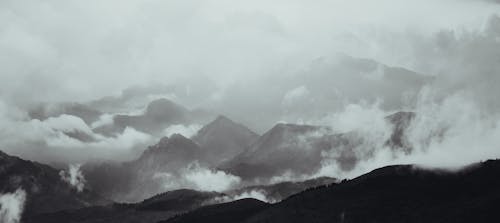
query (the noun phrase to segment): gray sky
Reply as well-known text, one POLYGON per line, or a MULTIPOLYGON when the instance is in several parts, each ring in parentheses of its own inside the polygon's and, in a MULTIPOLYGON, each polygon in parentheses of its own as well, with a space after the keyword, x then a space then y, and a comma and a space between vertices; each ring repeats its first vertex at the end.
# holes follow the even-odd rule
POLYGON ((232 0, 202 1, 191 0, 185 1, 132 0, 120 1, 74 1, 70 0, 26 1, 2 0, 0 4, 0 89, 1 98, 11 103, 27 103, 42 101, 62 100, 79 101, 118 93, 123 89, 132 85, 146 85, 159 82, 167 84, 208 78, 219 89, 224 89, 233 84, 291 74, 301 70, 317 58, 330 56, 340 52, 357 57, 365 57, 393 66, 400 66, 434 75, 433 70, 421 62, 426 56, 416 52, 415 44, 423 44, 437 32, 443 29, 460 31, 465 30, 478 31, 484 26, 488 17, 500 9, 498 4, 480 1, 454 0, 432 1, 406 1, 386 0, 374 2, 360 1, 323 0, 313 1, 236 1, 232 0))

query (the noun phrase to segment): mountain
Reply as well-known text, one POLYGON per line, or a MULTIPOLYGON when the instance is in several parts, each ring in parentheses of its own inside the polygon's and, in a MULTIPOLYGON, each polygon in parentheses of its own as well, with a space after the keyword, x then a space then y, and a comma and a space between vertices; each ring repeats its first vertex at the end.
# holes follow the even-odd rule
POLYGON ((50 223, 57 222, 74 223, 78 222, 93 223, 103 222, 110 223, 133 223, 137 222, 146 223, 155 223, 161 220, 167 219, 181 213, 196 209, 206 204, 210 204, 215 198, 224 195, 216 192, 202 192, 183 189, 163 193, 156 195, 141 202, 125 204, 121 203, 116 203, 104 206, 98 206, 82 208, 77 210, 67 210, 50 213, 40 214, 27 219, 25 222, 30 223, 50 223))
POLYGON ((24 160, 14 156, 10 156, 0 151, 0 193, 10 193, 18 189, 22 189, 26 191, 27 196, 24 215, 29 216, 40 213, 52 212, 67 209, 73 209, 96 205, 110 203, 86 187, 80 192, 75 188, 70 185, 61 178, 60 171, 49 166, 35 162, 24 160))
POLYGON ((250 146, 250 148, 237 156, 234 159, 222 164, 220 168, 245 179, 252 179, 262 177, 267 178, 284 174, 288 170, 296 170, 306 174, 310 174, 318 168, 318 161, 321 160, 321 148, 312 146, 316 140, 329 130, 325 127, 304 125, 288 124, 282 124, 280 123, 264 134, 250 146))
POLYGON ((231 159, 237 155, 245 151, 259 136, 255 133, 243 125, 236 123, 224 116, 218 116, 215 120, 205 126, 197 132, 197 134, 192 137, 193 141, 197 142, 202 148, 204 156, 204 160, 214 166, 231 159))
MULTIPOLYGON (((333 132, 330 128, 322 126, 301 125, 293 124, 278 124, 261 136, 247 149, 233 159, 221 164, 219 168, 250 181, 257 179, 267 179, 285 174, 310 175, 318 171, 321 166, 321 162, 324 158, 325 154, 335 154, 331 157, 342 170, 349 170, 353 169, 360 159, 366 159, 356 152, 360 146, 368 146, 362 133, 355 131, 340 133, 333 132)), ((406 131, 415 116, 414 112, 398 112, 386 117, 386 121, 392 126, 392 133, 384 144, 395 150, 400 150, 408 153, 411 151, 411 147, 407 141, 406 131)))
POLYGON ((179 134, 175 134, 170 137, 162 137, 158 143, 147 148, 138 159, 129 162, 119 163, 112 163, 90 164, 83 167, 88 182, 94 190, 107 195, 114 200, 123 201, 136 201, 160 192, 164 191, 161 181, 155 177, 159 172, 174 177, 179 175, 181 169, 186 168, 195 161, 202 166, 206 164, 202 158, 202 149, 193 141, 179 134))
POLYGON ((138 159, 130 163, 131 166, 144 171, 151 170, 161 170, 176 169, 185 166, 185 164, 195 161, 204 162, 202 159, 202 149, 193 141, 179 134, 174 134, 170 137, 164 137, 155 145, 148 147, 138 159))
POLYGON ((209 216, 190 220, 196 221, 215 222, 235 221, 248 217, 248 209, 252 214, 270 205, 254 199, 246 199, 229 202, 225 204, 220 204, 229 201, 223 198, 229 198, 233 196, 231 193, 235 192, 240 193, 249 190, 255 190, 264 191, 270 198, 287 197, 292 194, 299 192, 311 187, 315 187, 333 182, 333 178, 318 178, 301 182, 288 182, 262 186, 254 186, 226 193, 194 191, 196 190, 181 189, 162 193, 136 203, 115 203, 107 205, 88 207, 77 209, 57 211, 50 213, 43 213, 31 216, 23 221, 29 223, 61 222, 74 223, 79 222, 92 223, 103 222, 112 223, 116 222, 123 223, 135 222, 150 223, 161 221, 177 216, 176 218, 182 217, 184 213, 195 210, 198 212, 211 212, 215 210, 227 214, 222 218, 213 219, 209 216), (215 205, 205 210, 204 206, 215 205))
POLYGON ((113 116, 113 123, 109 125, 106 125, 96 128, 95 131, 102 134, 109 135, 115 134, 123 131, 127 127, 131 127, 139 131, 155 135, 161 135, 162 131, 170 125, 177 124, 182 124, 189 123, 189 110, 167 99, 157 99, 148 104, 143 114, 135 115, 126 115, 122 114, 113 116))
POLYGON ((292 196, 279 203, 274 204, 255 212, 252 207, 242 208, 237 204, 226 204, 227 213, 212 206, 203 207, 203 211, 194 211, 179 217, 164 222, 197 222, 192 219, 223 219, 232 215, 232 207, 239 210, 238 216, 250 216, 240 218, 232 222, 256 223, 261 222, 289 223, 300 222, 388 222, 497 222, 500 218, 497 209, 500 199, 500 160, 490 160, 485 162, 472 165, 457 171, 452 171, 440 169, 426 169, 411 165, 399 165, 383 167, 351 180, 345 180, 340 183, 311 189, 292 196))
POLYGON ((235 201, 203 207, 185 215, 181 215, 170 219, 166 221, 161 221, 162 223, 169 222, 175 223, 179 222, 200 223, 210 222, 227 223, 231 223, 240 222, 245 219, 267 208, 269 204, 255 199, 248 198, 235 201))

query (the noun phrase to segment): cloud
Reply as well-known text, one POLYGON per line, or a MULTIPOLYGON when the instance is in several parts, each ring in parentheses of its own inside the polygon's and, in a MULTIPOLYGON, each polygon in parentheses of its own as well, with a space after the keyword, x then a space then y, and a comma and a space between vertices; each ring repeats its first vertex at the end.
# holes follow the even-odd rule
POLYGON ((106 113, 102 115, 101 115, 98 120, 92 123, 90 127, 93 128, 97 128, 103 126, 110 125, 114 123, 113 118, 114 116, 111 114, 106 113))
POLYGON ((302 101, 308 96, 309 92, 309 91, 306 86, 302 86, 304 85, 300 86, 290 90, 291 91, 286 92, 283 98, 283 102, 281 102, 285 105, 292 105, 292 104, 297 102, 298 101, 302 101))
POLYGON ((242 180, 238 177, 219 170, 215 170, 200 166, 197 162, 195 162, 190 164, 176 173, 174 172, 162 172, 156 173, 153 177, 153 179, 159 181, 162 185, 164 190, 171 190, 185 188, 204 191, 216 191, 220 192, 228 190, 238 185, 242 180))
POLYGON ((0 144, 3 150, 11 154, 20 156, 24 158, 44 162, 84 162, 91 160, 100 160, 104 159, 117 160, 125 160, 133 158, 144 149, 148 144, 152 143, 153 138, 145 133, 139 132, 131 128, 126 128, 123 133, 116 136, 108 137, 94 133, 88 125, 83 120, 78 117, 64 114, 57 117, 52 117, 42 121, 35 119, 30 119, 25 112, 15 109, 0 102, 0 118, 1 128, 0 135, 4 140, 0 144))
POLYGON ((220 196, 215 198, 208 202, 206 202, 210 204, 219 203, 225 203, 233 201, 247 198, 251 198, 255 199, 269 203, 272 203, 279 202, 273 199, 270 199, 266 196, 264 191, 256 189, 257 190, 253 190, 245 191, 239 194, 229 195, 220 196))
POLYGON ((67 172, 63 170, 60 171, 59 174, 62 180, 66 182, 72 186, 77 189, 78 192, 82 192, 85 186, 86 181, 80 169, 81 165, 82 164, 70 164, 67 172))
POLYGON ((335 152, 325 153, 322 162, 322 168, 315 176, 353 177, 379 167, 394 164, 416 164, 426 167, 441 167, 453 169, 475 162, 500 157, 500 153, 496 146, 498 144, 500 107, 494 95, 497 95, 496 80, 499 67, 494 58, 499 58, 500 39, 498 16, 494 15, 488 18, 483 26, 474 31, 470 30, 454 31, 450 30, 438 32, 428 38, 423 38, 421 42, 415 42, 415 49, 412 60, 420 63, 415 66, 427 67, 423 70, 436 74, 436 79, 420 89, 415 96, 407 99, 406 104, 399 109, 415 112, 415 116, 405 133, 405 140, 411 148, 411 153, 394 150, 385 145, 388 135, 392 130, 384 118, 394 112, 383 108, 380 103, 364 102, 346 104, 343 110, 328 115, 322 122, 339 132, 355 131, 364 143, 353 148, 359 160, 355 168, 348 171, 341 168, 335 159, 335 152))
POLYGON ((26 198, 26 192, 22 189, 18 189, 13 193, 0 194, 0 222, 9 223, 20 223, 21 221, 23 211, 26 198))
POLYGON ((240 182, 240 178, 226 173, 222 171, 216 170, 203 169, 195 165, 188 168, 188 171, 184 175, 187 180, 194 183, 199 190, 208 191, 222 191, 230 189, 233 186, 240 182))
POLYGON ((389 0, 373 3, 357 0, 348 2, 339 0, 310 2, 277 0, 273 1, 201 1, 197 0, 171 1, 108 0, 104 2, 91 1, 84 4, 78 1, 51 0, 47 2, 29 1, 25 2, 3 1, 0 6, 0 15, 5 22, 0 23, 0 59, 2 66, 0 78, 2 98, 15 104, 45 101, 88 100, 107 95, 114 95, 121 90, 132 85, 161 83, 168 84, 196 82, 202 80, 200 85, 214 83, 218 87, 224 87, 237 82, 241 83, 261 77, 290 75, 303 68, 316 58, 332 55, 332 51, 345 52, 350 55, 371 58, 393 65, 400 61, 394 58, 408 56, 407 47, 393 48, 382 44, 390 43, 406 46, 413 40, 401 35, 409 30, 422 32, 424 36, 444 28, 476 27, 485 16, 498 12, 498 5, 476 1, 458 1, 452 0, 434 1, 426 0, 417 2, 389 0), (283 10, 283 3, 288 4, 287 10, 283 10))
MULTIPOLYGON (((340 168, 339 164, 335 159, 335 153, 325 154, 322 161, 322 168, 313 176, 328 176, 352 178, 366 172, 383 166, 397 164, 416 164, 422 167, 456 169, 472 163, 500 157, 500 152, 498 148, 500 132, 500 112, 488 110, 479 105, 480 101, 472 100, 468 97, 469 91, 463 90, 443 98, 435 89, 426 88, 420 92, 418 102, 413 110, 416 114, 405 132, 405 139, 411 149, 410 153, 400 150, 389 148, 385 143, 388 138, 387 133, 382 134, 376 133, 392 131, 385 125, 372 125, 365 123, 362 117, 372 117, 372 123, 384 122, 384 116, 379 114, 389 114, 389 112, 383 112, 376 107, 365 107, 354 105, 363 112, 364 116, 354 113, 353 117, 361 117, 357 119, 351 119, 348 126, 357 126, 356 130, 361 138, 368 143, 362 143, 353 148, 358 159, 358 163, 353 169, 347 170, 340 168)), ((343 113, 333 115, 340 120, 350 119, 343 113)))
POLYGON ((164 135, 168 137, 169 137, 174 134, 180 134, 188 138, 189 138, 195 135, 202 127, 201 125, 197 124, 185 125, 179 124, 177 125, 171 125, 164 130, 164 135))

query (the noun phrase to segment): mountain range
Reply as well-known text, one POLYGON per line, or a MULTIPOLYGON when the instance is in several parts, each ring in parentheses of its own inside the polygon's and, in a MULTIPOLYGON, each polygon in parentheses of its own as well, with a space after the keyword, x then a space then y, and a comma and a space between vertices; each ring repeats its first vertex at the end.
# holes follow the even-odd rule
MULTIPOLYGON (((23 219, 27 222, 205 222, 309 222, 313 219, 317 222, 362 222, 368 218, 376 222, 409 222, 418 215, 431 222, 472 219, 471 215, 463 215, 452 212, 452 208, 459 208, 472 213, 485 215, 482 220, 488 220, 491 216, 490 204, 498 201, 493 187, 497 184, 495 180, 480 193, 474 193, 500 169, 499 161, 490 161, 465 168, 457 172, 424 169, 411 165, 392 166, 381 168, 354 179, 341 181, 335 178, 315 175, 322 167, 325 154, 334 154, 330 159, 344 171, 353 170, 361 160, 369 158, 370 153, 360 153, 358 149, 366 144, 363 134, 356 131, 338 132, 327 126, 282 123, 278 123, 261 135, 223 115, 217 116, 190 136, 180 134, 164 135, 164 129, 171 125, 198 123, 211 117, 210 113, 189 110, 166 99, 152 100, 141 114, 115 114, 111 122, 92 129, 93 134, 112 135, 117 134, 128 127, 160 138, 156 143, 146 148, 135 158, 126 162, 104 161, 85 163, 80 170, 85 179, 81 189, 64 179, 64 170, 0 153, 0 193, 10 193, 20 188, 28 192, 23 219), (221 177, 219 181, 235 181, 215 191, 204 188, 206 174, 221 177), (447 219, 431 219, 439 210, 446 214, 447 219), (454 197, 450 193, 460 194, 459 189, 451 189, 454 185, 466 194, 454 197), (395 210, 393 215, 388 210, 395 210)), ((392 130, 383 145, 397 152, 410 153, 413 149, 407 139, 407 132, 416 115, 412 112, 401 111, 387 116, 385 120, 392 130)), ((103 114, 80 104, 68 104, 55 108, 40 108, 30 113, 31 117, 43 120, 63 114, 77 116, 90 126, 103 114)), ((82 141, 93 141, 88 133, 64 132, 67 136, 82 141)))
POLYGON ((186 214, 178 216, 162 222, 168 223, 173 222, 179 223, 186 222, 192 223, 201 222, 243 222, 247 223, 268 222, 320 222, 454 222, 497 222, 500 217, 496 209, 500 200, 500 160, 490 160, 485 162, 474 164, 457 171, 434 169, 428 169, 411 165, 397 165, 380 168, 351 180, 345 180, 340 183, 312 188, 292 196, 278 203, 269 205, 256 200, 240 200, 229 203, 204 207, 186 214))
MULTIPOLYGON (((165 190, 164 181, 160 176, 165 176, 170 180, 182 178, 183 172, 193 166, 199 167, 213 171, 223 171, 239 178, 242 186, 273 183, 271 178, 288 174, 293 176, 312 175, 322 167, 323 154, 335 152, 338 156, 334 158, 341 168, 348 170, 353 169, 358 160, 364 158, 356 155, 355 148, 363 142, 363 138, 355 132, 341 133, 335 133, 330 128, 323 126, 288 124, 279 123, 261 136, 241 124, 235 122, 224 116, 219 116, 203 127, 192 138, 187 138, 179 134, 174 134, 169 137, 162 137, 157 144, 148 147, 137 159, 122 163, 115 163, 87 164, 83 168, 89 184, 93 188, 99 193, 108 195, 113 200, 135 202, 161 192, 165 190)), ((405 151, 409 150, 404 143, 404 132, 414 115, 410 112, 399 112, 387 117, 388 123, 393 125, 393 133, 386 143, 394 149, 405 151)))

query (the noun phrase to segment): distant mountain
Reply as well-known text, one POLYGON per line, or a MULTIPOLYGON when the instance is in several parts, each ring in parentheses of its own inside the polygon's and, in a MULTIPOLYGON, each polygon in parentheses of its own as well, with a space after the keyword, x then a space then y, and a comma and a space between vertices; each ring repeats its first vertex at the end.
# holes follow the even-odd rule
POLYGON ((179 134, 174 134, 170 137, 164 137, 155 145, 148 147, 138 159, 128 164, 135 168, 143 171, 156 170, 162 170, 175 169, 180 167, 184 167, 187 163, 195 161, 204 162, 202 159, 202 149, 194 141, 179 134))
POLYGON ((259 136, 242 125, 234 122, 223 116, 219 117, 204 127, 191 139, 185 137, 179 134, 175 134, 169 137, 162 137, 157 144, 148 147, 138 159, 129 162, 121 163, 90 164, 85 166, 84 170, 90 184, 98 192, 109 195, 114 199, 121 201, 127 200, 134 201, 138 199, 146 197, 164 190, 163 185, 158 184, 158 180, 154 177, 159 173, 167 173, 172 176, 177 176, 180 169, 188 167, 188 165, 194 162, 206 168, 214 167, 223 160, 227 160, 244 151, 244 149, 259 136))
POLYGON ((204 123, 211 115, 207 112, 200 110, 191 111, 186 108, 167 99, 162 98, 150 102, 146 108, 143 114, 135 115, 115 115, 113 118, 113 123, 111 124, 98 127, 93 131, 106 135, 113 135, 122 132, 127 127, 131 127, 139 131, 158 136, 162 136, 166 128, 171 125, 180 124, 204 123))
POLYGON ((400 165, 383 167, 351 180, 347 180, 337 184, 310 189, 290 197, 281 202, 266 207, 262 207, 260 211, 255 211, 255 206, 242 207, 238 202, 225 204, 224 209, 219 209, 217 205, 208 206, 164 222, 201 222, 201 219, 211 220, 226 219, 234 215, 233 209, 238 210, 237 219, 233 219, 233 223, 242 222, 246 223, 263 222, 285 223, 306 222, 388 222, 497 222, 500 217, 497 210, 500 199, 500 160, 492 160, 469 166, 457 172, 437 169, 423 169, 410 165, 400 165))
POLYGON ((198 131, 198 133, 191 138, 199 144, 203 151, 203 159, 212 165, 217 165, 222 162, 227 161, 233 158, 237 155, 245 151, 259 136, 255 133, 243 125, 236 123, 224 116, 218 116, 215 120, 211 122, 198 131))
MULTIPOLYGON (((317 172, 322 166, 321 162, 324 158, 324 154, 334 153, 335 157, 330 157, 343 170, 352 170, 359 160, 367 157, 360 157, 356 150, 364 142, 363 136, 356 132, 334 133, 327 127, 319 126, 288 124, 278 124, 260 137, 244 126, 236 123, 223 116, 219 117, 199 130, 197 134, 190 139, 176 133, 170 137, 164 137, 155 145, 148 147, 139 158, 133 161, 117 164, 88 165, 84 167, 89 183, 97 192, 108 195, 113 199, 120 201, 136 201, 165 190, 164 185, 158 177, 162 174, 172 179, 182 177, 179 171, 194 162, 208 169, 216 168, 244 179, 243 185, 260 184, 268 184, 273 177, 278 177, 286 174, 311 175, 317 172)), ((393 133, 386 143, 393 149, 407 149, 405 138, 405 132, 414 116, 412 112, 400 112, 389 116, 385 119, 394 127, 393 133)))
POLYGON ((155 179, 155 174, 160 173, 167 173, 173 176, 178 175, 180 169, 185 168, 191 163, 196 162, 201 165, 205 165, 201 148, 193 141, 179 134, 175 134, 170 137, 164 137, 156 144, 148 147, 139 158, 133 161, 121 163, 106 163, 94 165, 92 164, 87 165, 83 168, 89 184, 99 193, 106 194, 115 200, 122 201, 132 201, 153 195, 164 190, 163 186, 155 179))
POLYGON ((89 207, 76 210, 67 210, 50 213, 40 214, 27 219, 25 222, 30 223, 52 223, 57 222, 74 223, 78 222, 93 223, 134 223, 138 222, 143 223, 155 223, 161 220, 167 219, 178 214, 193 210, 206 204, 210 204, 214 198, 224 195, 216 192, 202 192, 182 189, 168 192, 156 195, 141 202, 126 204, 115 203, 110 205, 89 207))
MULTIPOLYGON (((289 173, 301 175, 309 175, 318 171, 321 166, 321 162, 324 158, 324 154, 334 153, 335 157, 330 158, 336 161, 339 167, 344 170, 352 170, 360 159, 364 159, 367 157, 361 157, 356 151, 365 141, 363 134, 355 131, 343 133, 334 133, 330 128, 322 126, 301 125, 293 124, 278 124, 260 137, 247 149, 233 159, 223 163, 218 167, 221 169, 241 177, 246 180, 267 179, 289 173)), ((406 131, 415 116, 413 112, 398 112, 386 117, 387 122, 393 127, 392 132, 390 137, 386 140, 385 144, 395 150, 407 152, 411 152, 411 147, 407 141, 406 131)))
POLYGON ((220 168, 245 179, 251 179, 259 177, 267 178, 284 174, 287 170, 298 171, 305 173, 311 173, 316 170, 321 159, 321 148, 314 146, 314 141, 323 136, 328 129, 324 127, 304 125, 286 124, 278 124, 264 134, 256 141, 251 145, 249 149, 237 156, 232 160, 221 165, 220 168))
POLYGON ((100 196, 85 187, 82 192, 78 192, 77 190, 61 179, 60 170, 55 169, 47 165, 42 164, 21 159, 17 157, 10 156, 0 151, 0 193, 5 193, 12 192, 18 189, 22 189, 26 191, 27 195, 25 210, 24 215, 29 216, 40 213, 51 212, 68 209, 73 209, 96 205, 109 203, 109 201, 104 199, 100 196))
POLYGON ((121 132, 128 126, 140 131, 156 135, 172 124, 182 124, 188 122, 188 110, 185 108, 166 99, 159 99, 149 103, 145 110, 144 114, 136 115, 115 115, 113 118, 113 125, 101 126, 94 131, 105 134, 121 132))

